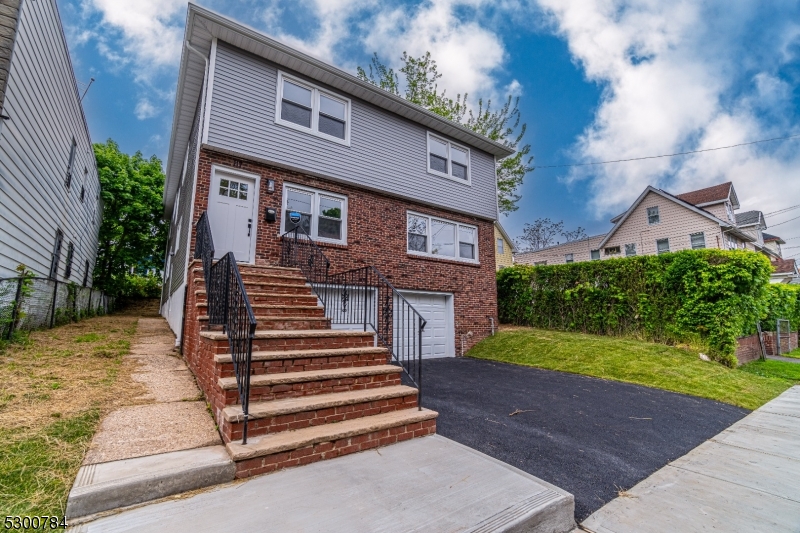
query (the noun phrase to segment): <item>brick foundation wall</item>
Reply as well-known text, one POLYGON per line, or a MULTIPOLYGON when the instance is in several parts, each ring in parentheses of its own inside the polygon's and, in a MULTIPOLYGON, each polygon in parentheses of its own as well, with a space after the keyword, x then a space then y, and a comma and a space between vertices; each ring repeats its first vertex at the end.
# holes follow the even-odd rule
MULTIPOLYGON (((343 246, 319 243, 332 263, 331 272, 336 272, 368 265, 377 267, 396 288, 454 293, 455 334, 454 343, 456 354, 461 355, 461 337, 471 331, 473 336, 465 338, 466 350, 491 333, 490 316, 498 324, 496 298, 494 231, 493 222, 422 205, 373 192, 219 153, 203 148, 200 153, 193 226, 207 207, 212 166, 213 164, 261 175, 257 224, 256 263, 278 265, 280 254, 279 236, 283 185, 286 181, 348 196, 347 232, 348 244, 343 246), (477 226, 479 266, 445 259, 423 258, 406 254, 406 210, 411 210, 477 226), (264 207, 275 207, 278 212, 278 222, 266 223, 263 219, 264 207), (274 193, 267 190, 267 180, 275 180, 274 193)), ((194 251, 194 232, 189 251, 194 251)))
MULTIPOLYGON (((761 347, 758 338, 758 334, 737 339, 738 344, 735 354, 740 365, 761 358, 761 347)), ((763 338, 764 348, 767 355, 777 355, 776 344, 776 336, 775 332, 763 332, 763 338)), ((792 332, 788 338, 781 336, 781 354, 798 348, 798 332, 792 332)))

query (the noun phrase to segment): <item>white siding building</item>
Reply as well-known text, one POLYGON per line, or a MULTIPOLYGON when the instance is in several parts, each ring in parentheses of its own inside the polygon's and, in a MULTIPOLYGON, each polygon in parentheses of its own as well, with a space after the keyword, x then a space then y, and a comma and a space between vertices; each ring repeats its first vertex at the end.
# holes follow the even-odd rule
POLYGON ((0 50, 5 46, 10 56, 0 124, 0 277, 14 277, 16 265, 23 264, 39 276, 74 282, 80 285, 91 285, 98 244, 98 231, 101 218, 100 190, 96 164, 67 45, 55 0, 26 0, 19 4, 16 28, 4 28, 0 50))

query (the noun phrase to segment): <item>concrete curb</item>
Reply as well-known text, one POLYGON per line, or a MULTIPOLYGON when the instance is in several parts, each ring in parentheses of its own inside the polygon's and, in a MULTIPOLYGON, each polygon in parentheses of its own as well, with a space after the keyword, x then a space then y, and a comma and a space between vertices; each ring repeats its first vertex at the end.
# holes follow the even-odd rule
POLYGON ((72 519, 153 500, 180 493, 233 481, 235 474, 235 467, 223 445, 206 447, 83 466, 79 471, 74 485, 68 496, 65 518, 72 519))

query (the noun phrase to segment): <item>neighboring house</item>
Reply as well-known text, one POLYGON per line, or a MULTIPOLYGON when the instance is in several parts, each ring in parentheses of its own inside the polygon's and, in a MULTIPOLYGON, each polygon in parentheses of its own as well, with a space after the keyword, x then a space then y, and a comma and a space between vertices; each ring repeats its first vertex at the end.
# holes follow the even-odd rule
POLYGON ((800 272, 796 260, 794 259, 771 258, 771 262, 775 271, 771 275, 771 283, 794 283, 796 284, 800 282, 800 272))
POLYGON ((676 195, 648 186, 627 211, 611 219, 613 226, 608 233, 531 252, 515 254, 515 262, 527 264, 558 264, 639 255, 651 255, 687 249, 709 248, 728 249, 746 249, 763 252, 769 255, 769 249, 765 244, 762 233, 766 227, 761 211, 752 211, 736 215, 734 211, 740 208, 738 197, 732 183, 728 182, 692 192, 676 195))
POLYGON ((513 265, 514 261, 513 259, 514 255, 517 251, 517 248, 502 226, 499 222, 495 222, 494 232, 495 242, 495 248, 496 266, 497 270, 513 265))
POLYGON ((16 265, 23 264, 39 276, 90 286, 98 247, 98 232, 101 215, 99 180, 91 142, 57 6, 56 0, 32 0, 21 2, 2 0, 0 15, 0 100, 3 118, 0 122, 0 267, 0 277, 14 277, 16 265))
POLYGON ((781 246, 787 243, 780 237, 767 233, 763 233, 764 247, 770 251, 778 257, 782 257, 782 251, 781 246))
POLYGON ((302 214, 301 226, 333 261, 336 272, 365 265, 375 265, 429 321, 424 332, 424 352, 432 356, 454 356, 490 333, 492 318, 496 324, 495 248, 494 225, 497 215, 495 160, 512 154, 507 147, 224 17, 190 4, 167 166, 164 202, 165 216, 171 222, 161 311, 179 336, 185 321, 184 301, 196 223, 203 212, 208 211, 218 257, 232 250, 240 264, 277 265, 280 259, 280 235, 295 227, 288 217, 293 210, 302 214), (275 210, 273 219, 264 215, 266 209, 275 210))

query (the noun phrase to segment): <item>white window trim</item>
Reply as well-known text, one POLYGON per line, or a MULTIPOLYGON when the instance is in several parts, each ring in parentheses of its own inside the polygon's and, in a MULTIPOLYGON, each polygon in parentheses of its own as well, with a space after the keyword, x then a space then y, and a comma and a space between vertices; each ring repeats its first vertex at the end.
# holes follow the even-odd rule
POLYGON ((505 247, 503 239, 499 236, 496 240, 496 244, 498 249, 498 254, 503 255, 504 255, 504 253, 505 247))
POLYGON ((280 218, 280 235, 286 234, 285 214, 289 189, 293 189, 313 194, 312 207, 311 236, 313 241, 341 245, 347 245, 347 233, 348 197, 327 191, 287 182, 283 184, 280 218), (318 229, 319 211, 319 200, 320 196, 326 196, 337 200, 342 201, 342 239, 339 240, 321 237, 317 236, 318 229))
POLYGON ((469 148, 460 144, 451 141, 441 136, 428 132, 427 137, 426 167, 428 173, 454 181, 461 184, 471 185, 471 152, 469 148), (447 166, 448 172, 444 173, 431 169, 430 164, 431 144, 430 142, 432 137, 443 143, 447 144, 447 166), (467 152, 467 179, 463 180, 451 175, 452 169, 452 159, 450 153, 451 145, 467 152))
POLYGON ((479 264, 478 227, 473 225, 460 223, 455 221, 422 213, 407 210, 407 222, 405 228, 405 236, 407 253, 410 255, 454 261, 475 264, 479 264), (456 255, 453 257, 430 253, 432 244, 431 223, 434 220, 455 225, 456 227, 456 238, 455 247, 456 255), (428 233, 427 238, 427 252, 420 252, 408 249, 408 218, 411 216, 423 217, 428 219, 427 229, 428 233), (475 240, 474 246, 475 248, 475 259, 460 258, 459 254, 458 237, 459 226, 472 229, 474 230, 475 240))
POLYGON ((279 71, 277 88, 276 92, 275 123, 308 134, 346 146, 350 146, 351 128, 351 100, 306 81, 279 71), (281 116, 281 106, 284 80, 286 80, 312 91, 311 103, 312 107, 311 128, 307 128, 298 124, 283 120, 281 116), (320 94, 345 103, 345 140, 328 135, 318 130, 319 116, 319 106, 320 94))

